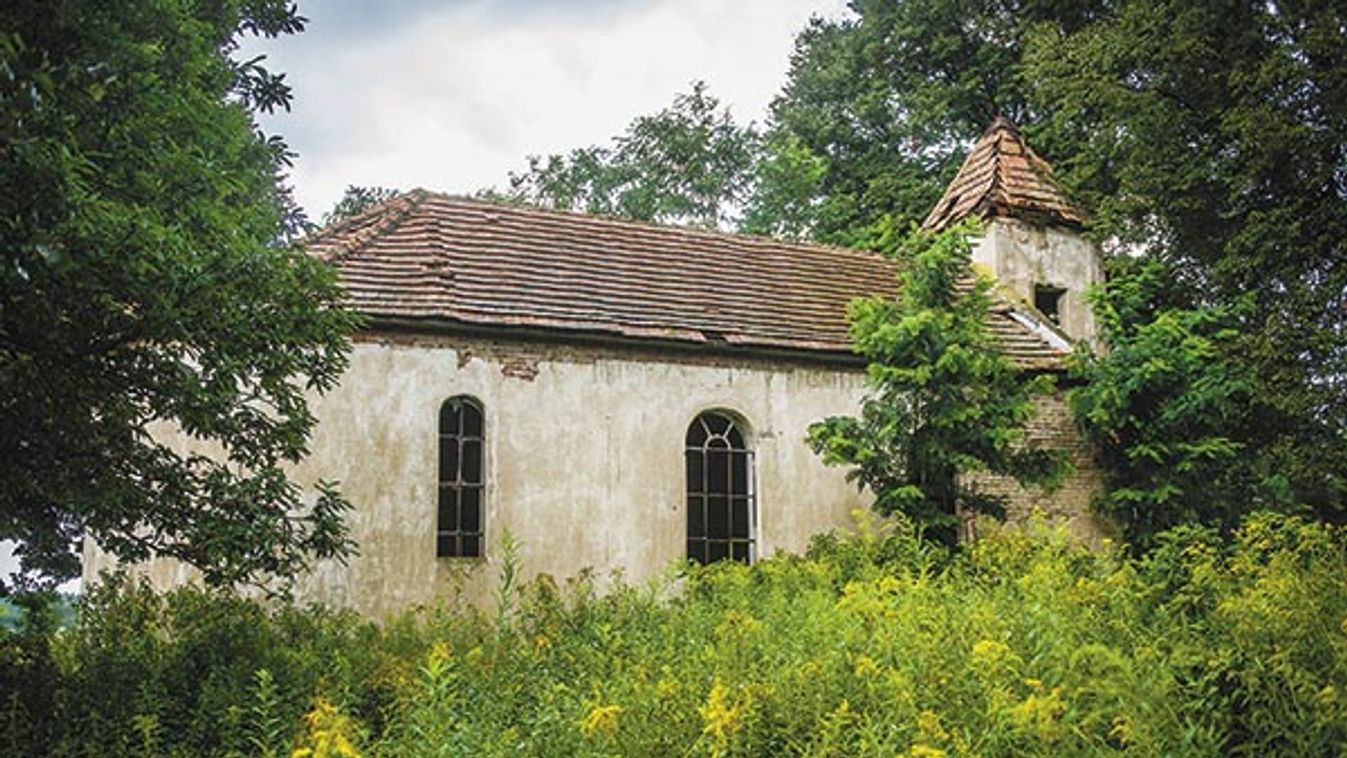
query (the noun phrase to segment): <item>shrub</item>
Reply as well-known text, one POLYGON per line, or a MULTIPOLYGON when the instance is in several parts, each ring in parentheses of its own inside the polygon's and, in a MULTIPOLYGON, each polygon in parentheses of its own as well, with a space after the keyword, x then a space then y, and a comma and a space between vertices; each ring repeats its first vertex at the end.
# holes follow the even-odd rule
POLYGON ((1347 750, 1347 545, 1340 528, 1259 513, 1227 540, 1213 530, 1191 527, 1162 534, 1143 560, 1118 548, 1091 553, 1044 526, 999 532, 958 553, 924 543, 911 523, 869 519, 856 536, 820 536, 807 556, 777 555, 751 565, 688 567, 655 582, 597 593, 586 575, 562 587, 545 578, 521 586, 510 613, 415 611, 377 625, 346 613, 273 607, 192 588, 160 596, 123 579, 85 597, 74 628, 13 633, 0 641, 6 703, 25 703, 27 722, 53 725, 49 730, 8 730, 9 753, 65 755, 320 755, 833 755, 1335 755, 1347 750))

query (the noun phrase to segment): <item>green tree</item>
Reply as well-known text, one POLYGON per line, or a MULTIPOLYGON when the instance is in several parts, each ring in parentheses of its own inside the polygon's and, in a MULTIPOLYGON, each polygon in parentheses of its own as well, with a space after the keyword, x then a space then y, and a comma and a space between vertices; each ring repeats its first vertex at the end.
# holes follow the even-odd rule
POLYGON ((1060 452, 1036 448, 1025 440, 1024 427, 1034 413, 1033 395, 1051 392, 1054 383, 1049 375, 1030 376, 997 351, 987 325, 990 280, 971 277, 968 226, 961 225, 937 235, 915 233, 901 243, 895 253, 903 263, 897 297, 872 296, 854 301, 850 309, 855 348, 869 359, 870 396, 863 400, 859 417, 833 417, 810 427, 809 442, 828 464, 853 466, 849 476, 874 492, 877 512, 904 512, 931 537, 949 544, 956 540, 959 514, 965 511, 1004 516, 1004 499, 979 490, 974 472, 1008 475, 1023 483, 1050 483, 1064 473, 1066 464, 1060 452))
POLYGON ((1085 381, 1070 393, 1070 405, 1104 465, 1108 486, 1095 505, 1122 526, 1130 542, 1147 548, 1158 532, 1185 523, 1203 523, 1231 530, 1253 509, 1287 507, 1287 478, 1244 461, 1247 444, 1241 441, 1259 414, 1248 366, 1231 358, 1229 347, 1239 339, 1239 314, 1235 308, 1177 309, 1158 305, 1169 298, 1162 291, 1175 283, 1164 265, 1151 261, 1136 264, 1131 271, 1119 273, 1092 297, 1094 311, 1110 350, 1106 356, 1080 349, 1075 356, 1072 374, 1085 381))
POLYGON ((1182 286, 1168 288, 1164 305, 1183 310, 1248 302, 1236 325, 1239 331, 1217 345, 1220 359, 1244 365, 1258 414, 1236 439, 1243 445, 1242 464, 1278 472, 1291 484, 1296 499, 1316 506, 1321 514, 1341 517, 1347 504, 1347 205, 1347 58, 1342 54, 1347 11, 1339 2, 1262 3, 1249 0, 1195 3, 1160 0, 1128 0, 1107 17, 1073 31, 1045 26, 1036 30, 1022 68, 1034 98, 1051 117, 1043 125, 1064 145, 1060 173, 1096 211, 1098 231, 1144 249, 1149 258, 1163 262, 1182 286))
POLYGON ((816 18, 798 35, 785 88, 773 103, 755 189, 744 224, 749 231, 798 235, 805 231, 818 240, 855 245, 868 227, 890 214, 900 229, 923 219, 954 175, 971 141, 1000 113, 1027 128, 1032 142, 1056 156, 1055 143, 1040 144, 1039 115, 1027 98, 1020 64, 1027 38, 1040 23, 1073 30, 1093 18, 1104 3, 1033 0, 851 0, 849 16, 833 20, 816 18))
POLYGON ((1018 122, 1040 152, 1054 159, 1056 176, 1092 215, 1090 234, 1107 243, 1108 267, 1121 272, 1134 254, 1163 264, 1179 285, 1156 291, 1150 314, 1222 308, 1238 332, 1216 342, 1217 358, 1250 379, 1255 416, 1221 433, 1240 445, 1239 464, 1285 477, 1293 499, 1340 518, 1347 500, 1347 191, 1347 58, 1341 54, 1347 11, 1335 2, 1264 3, 1244 0, 1198 3, 1164 0, 1074 3, 1051 0, 855 0, 847 19, 814 21, 798 38, 787 86, 774 104, 745 226, 751 230, 801 235, 848 244, 864 243, 874 225, 887 216, 898 225, 923 218, 955 171, 970 140, 1000 111, 1018 122))
POLYGON ((324 226, 335 224, 357 215, 374 205, 392 198, 399 194, 399 190, 376 186, 370 186, 348 185, 339 201, 321 218, 324 226))
POLYGON ((569 154, 530 158, 527 171, 512 174, 505 199, 553 208, 583 211, 657 222, 690 224, 710 228, 731 226, 747 196, 760 140, 753 126, 739 126, 702 82, 695 82, 691 92, 676 95, 672 105, 655 114, 638 117, 608 146, 594 146, 573 150, 569 154))
POLYGON ((315 557, 345 555, 351 547, 340 518, 346 505, 329 486, 308 503, 284 468, 303 457, 313 421, 306 394, 331 388, 344 368, 355 317, 339 309, 340 293, 333 271, 281 241, 302 224, 278 176, 290 159, 283 141, 260 134, 253 113, 288 106, 290 88, 258 60, 233 60, 240 34, 274 36, 299 32, 305 21, 286 0, 176 1, 13 0, 0 6, 0 321, 0 538, 17 540, 24 585, 44 584, 76 575, 82 538, 128 561, 166 555, 193 564, 215 585, 293 574, 315 557), (216 451, 211 457, 163 444, 152 432, 172 426, 216 451))

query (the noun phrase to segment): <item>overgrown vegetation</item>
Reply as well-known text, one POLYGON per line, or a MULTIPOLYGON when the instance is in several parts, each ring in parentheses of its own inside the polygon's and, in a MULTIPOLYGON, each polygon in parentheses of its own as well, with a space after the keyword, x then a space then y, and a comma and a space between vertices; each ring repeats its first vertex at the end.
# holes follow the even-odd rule
POLYGON ((1258 508, 1294 509, 1288 477, 1247 462, 1247 439, 1256 432, 1257 404, 1255 384, 1246 367, 1229 357, 1229 346, 1240 339, 1238 308, 1216 307, 1195 310, 1163 307, 1158 292, 1171 285, 1163 266, 1140 262, 1129 271, 1117 275, 1092 296, 1092 306, 1110 352, 1104 356, 1082 348, 1074 355, 1073 374, 1085 381, 1069 394, 1072 409, 1103 465, 1107 488, 1097 496, 1095 505, 1121 527, 1132 545, 1146 548, 1158 532, 1184 523, 1205 524, 1228 530, 1236 526, 1243 515, 1258 508))
POLYGON ((891 240, 889 254, 901 263, 897 296, 872 296, 852 302, 849 313, 855 350, 869 358, 869 390, 857 417, 832 417, 810 427, 808 440, 828 464, 852 466, 849 476, 875 493, 875 509, 882 514, 901 512, 913 520, 931 538, 950 546, 956 543, 962 513, 1004 517, 1004 498, 981 490, 972 474, 983 472, 1011 476, 1023 484, 1049 482, 1064 473, 1065 463, 1059 451, 1038 449, 1026 441, 1025 426, 1034 414, 1033 396, 1053 391, 1051 376, 1029 374, 996 350, 987 322, 992 281, 971 271, 969 234, 978 231, 970 222, 935 235, 917 232, 891 240))
POLYGON ((561 589, 541 578, 499 599, 504 611, 422 610, 376 624, 342 612, 266 608, 222 593, 184 588, 163 596, 121 582, 85 596, 76 626, 58 633, 40 627, 0 638, 0 698, 6 754, 168 756, 311 755, 778 755, 843 756, 1034 755, 1336 755, 1347 747, 1347 536, 1338 528, 1265 514, 1252 517, 1230 542, 1201 527, 1185 527, 1156 536, 1156 549, 1139 561, 1116 549, 1092 553, 1051 531, 1000 533, 956 553, 920 540, 909 521, 863 521, 859 537, 819 536, 807 557, 778 555, 750 567, 727 563, 599 595, 585 576, 561 589))

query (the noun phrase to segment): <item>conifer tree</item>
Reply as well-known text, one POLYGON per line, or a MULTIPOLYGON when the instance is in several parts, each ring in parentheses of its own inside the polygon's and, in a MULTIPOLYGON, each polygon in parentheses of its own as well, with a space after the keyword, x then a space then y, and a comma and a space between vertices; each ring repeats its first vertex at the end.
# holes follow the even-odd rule
POLYGON ((957 539, 960 515, 965 512, 1004 516, 1004 499, 978 489, 975 473, 1008 475, 1023 483, 1050 483, 1066 472, 1063 454, 1027 444, 1024 427, 1035 411, 1033 396, 1053 390, 1050 375, 1029 375, 998 351, 987 326, 990 280, 971 274, 968 235, 975 230, 965 223, 935 235, 916 231, 894 249, 901 266, 898 297, 872 296, 854 301, 850 310, 855 348, 869 359, 870 394, 863 400, 859 417, 833 417, 810 427, 809 442, 828 464, 853 466, 849 476, 874 492, 877 512, 904 512, 932 538, 950 544, 957 539))

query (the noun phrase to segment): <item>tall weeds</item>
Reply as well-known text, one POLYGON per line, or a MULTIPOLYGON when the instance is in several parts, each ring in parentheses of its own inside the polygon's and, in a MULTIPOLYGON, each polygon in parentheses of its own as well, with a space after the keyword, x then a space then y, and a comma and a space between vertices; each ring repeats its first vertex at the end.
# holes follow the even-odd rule
POLYGON ((597 591, 586 576, 560 587, 545 578, 508 587, 490 613, 423 611, 377 625, 352 615, 315 609, 267 609, 247 601, 186 588, 162 597, 124 581, 86 596, 73 629, 0 638, 6 722, 50 725, 6 734, 11 753, 42 755, 603 755, 800 756, 1079 755, 1335 755, 1347 752, 1347 540, 1338 528, 1263 514, 1248 520, 1232 541, 1193 527, 1168 533, 1148 556, 1135 560, 1118 548, 1089 553, 1052 530, 1007 531, 960 551, 932 548, 903 523, 866 521, 857 536, 820 536, 807 557, 778 555, 750 567, 721 563, 659 583, 597 591))

